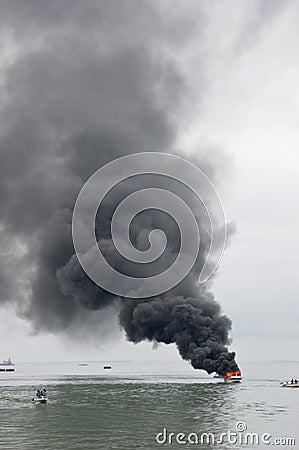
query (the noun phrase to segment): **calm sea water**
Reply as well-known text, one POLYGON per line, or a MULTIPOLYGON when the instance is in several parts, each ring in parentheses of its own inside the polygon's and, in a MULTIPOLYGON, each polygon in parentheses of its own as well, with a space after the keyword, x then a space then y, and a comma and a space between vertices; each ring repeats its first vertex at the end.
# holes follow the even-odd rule
POLYGON ((104 362, 88 362, 85 367, 76 363, 17 363, 15 373, 0 374, 0 449, 52 449, 147 449, 170 448, 226 449, 291 448, 299 449, 299 389, 284 389, 279 386, 279 381, 293 377, 299 377, 299 363, 242 364, 243 382, 237 385, 223 385, 200 371, 195 371, 183 363, 146 363, 110 362, 112 370, 103 370, 104 362), (31 401, 36 388, 46 387, 49 394, 49 403, 45 405, 33 405, 31 401), (253 441, 245 442, 245 433, 257 433, 259 441, 253 441), (214 433, 215 445, 210 435, 209 444, 204 436, 201 444, 202 433, 214 433), (229 437, 233 442, 219 435, 229 432, 238 434, 229 437), (269 433, 268 444, 260 442, 264 433, 269 433), (287 438, 294 438, 297 444, 288 445, 287 438))

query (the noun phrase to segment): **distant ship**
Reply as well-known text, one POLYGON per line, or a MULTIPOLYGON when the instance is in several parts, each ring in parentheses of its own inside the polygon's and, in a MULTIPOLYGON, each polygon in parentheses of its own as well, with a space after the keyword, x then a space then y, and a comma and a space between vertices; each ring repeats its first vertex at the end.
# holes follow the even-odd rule
POLYGON ((4 360, 1 362, 0 363, 0 372, 11 372, 15 371, 15 367, 14 363, 9 356, 8 360, 4 360))

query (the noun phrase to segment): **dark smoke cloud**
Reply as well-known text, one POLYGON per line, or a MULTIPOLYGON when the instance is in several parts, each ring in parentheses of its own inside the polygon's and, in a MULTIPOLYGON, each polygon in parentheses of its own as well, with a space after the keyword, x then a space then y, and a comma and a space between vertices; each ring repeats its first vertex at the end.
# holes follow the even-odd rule
POLYGON ((192 366, 197 369, 204 369, 209 373, 216 372, 220 374, 225 374, 229 371, 237 371, 238 367, 234 360, 234 352, 228 352, 225 346, 231 344, 227 334, 231 327, 231 321, 225 316, 221 314, 220 306, 214 300, 212 295, 206 292, 200 292, 196 298, 177 296, 158 298, 145 302, 128 301, 120 313, 120 321, 127 333, 129 340, 136 343, 146 339, 160 343, 175 343, 182 358, 191 362, 192 366))
MULTIPOLYGON (((175 14, 165 16, 167 3, 154 2, 114 1, 57 1, 45 2, 25 0, 1 2, 0 35, 9 46, 9 57, 2 61, 2 76, 3 94, 1 99, 0 160, 1 241, 9 257, 4 257, 0 265, 0 302, 16 302, 19 314, 31 321, 34 329, 54 332, 71 331, 73 325, 84 327, 88 321, 87 311, 103 311, 103 320, 107 323, 107 310, 113 315, 120 313, 120 323, 131 342, 138 342, 143 339, 176 344, 182 357, 190 361, 194 367, 221 372, 237 367, 232 353, 228 353, 230 322, 222 313, 207 288, 196 287, 194 274, 166 295, 145 301, 122 300, 96 286, 81 269, 74 253, 71 234, 71 222, 74 203, 81 187, 91 174, 105 163, 125 154, 143 151, 170 151, 174 146, 183 119, 180 115, 189 91, 172 55, 172 49, 182 47, 192 33, 192 22, 175 14)), ((109 234, 110 222, 114 204, 127 193, 143 185, 139 180, 121 187, 102 208, 102 215, 97 227, 100 247, 110 262, 120 269, 140 276, 139 269, 118 259, 109 234)), ((153 228, 162 227, 172 243, 161 259, 162 267, 170 262, 178 248, 175 224, 168 218, 153 212, 136 218, 132 228, 132 239, 138 248, 146 248, 148 234, 153 228)), ((197 267, 202 264, 209 241, 209 231, 205 232, 197 267)), ((212 161, 202 162, 212 177, 214 170, 212 161)), ((199 207, 198 218, 204 229, 205 220, 199 207)), ((184 193, 191 203, 192 195, 184 193)), ((97 319, 101 329, 101 313, 97 319)))

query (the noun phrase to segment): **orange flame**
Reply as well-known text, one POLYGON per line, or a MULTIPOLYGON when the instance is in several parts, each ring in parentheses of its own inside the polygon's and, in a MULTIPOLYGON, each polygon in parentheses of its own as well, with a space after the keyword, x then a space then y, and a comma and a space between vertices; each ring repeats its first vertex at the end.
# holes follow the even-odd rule
POLYGON ((230 378, 234 376, 241 376, 241 372, 242 371, 238 370, 234 372, 230 372, 226 373, 226 374, 224 378, 230 378))

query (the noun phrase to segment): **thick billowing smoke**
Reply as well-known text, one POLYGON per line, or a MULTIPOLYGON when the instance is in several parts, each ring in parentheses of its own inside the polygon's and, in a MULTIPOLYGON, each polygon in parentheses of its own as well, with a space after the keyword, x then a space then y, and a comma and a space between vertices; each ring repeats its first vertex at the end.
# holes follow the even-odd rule
MULTIPOLYGON (((89 324, 87 311, 97 314, 99 330, 111 315, 119 314, 120 322, 131 342, 147 339, 156 342, 175 343, 183 359, 191 361, 193 367, 221 373, 237 368, 233 353, 228 353, 230 320, 224 316, 207 287, 197 287, 195 274, 191 275, 175 289, 162 296, 142 301, 120 299, 96 286, 83 271, 77 260, 72 243, 71 224, 74 203, 82 186, 93 172, 107 162, 125 154, 143 151, 171 151, 175 146, 179 127, 183 120, 180 116, 188 90, 173 57, 173 48, 183 46, 193 28, 177 15, 165 16, 159 2, 54 0, 50 2, 12 1, 2 2, 0 24, 6 51, 1 54, 1 80, 2 89, 0 119, 0 223, 1 227, 0 302, 14 302, 19 314, 31 321, 34 329, 55 332, 72 332, 73 325, 84 327, 89 324)), ((98 244, 109 262, 121 271, 140 276, 139 268, 120 259, 115 251, 110 234, 110 223, 115 205, 126 195, 144 186, 144 181, 132 180, 115 191, 101 207, 97 227, 98 244)), ((176 224, 164 213, 149 211, 138 216, 132 225, 131 238, 138 249, 147 249, 149 231, 161 227, 169 238, 170 246, 162 257, 158 268, 149 267, 150 274, 172 262, 179 247, 176 224)), ((200 268, 209 242, 209 233, 205 233, 198 262, 200 268)), ((213 176, 213 160, 200 164, 213 176)), ((199 222, 204 223, 200 207, 197 214, 199 222)), ((190 203, 195 200, 185 191, 190 203)))
POLYGON ((137 342, 146 339, 167 344, 175 343, 182 358, 191 362, 192 366, 197 369, 204 369, 209 373, 216 372, 223 375, 230 371, 237 371, 238 367, 234 359, 235 353, 227 351, 225 344, 229 344, 228 334, 231 324, 229 319, 221 314, 220 307, 214 300, 212 295, 207 292, 203 292, 194 297, 174 296, 162 298, 156 298, 147 302, 135 302, 130 300, 120 312, 120 320, 126 331, 130 341, 137 342))

